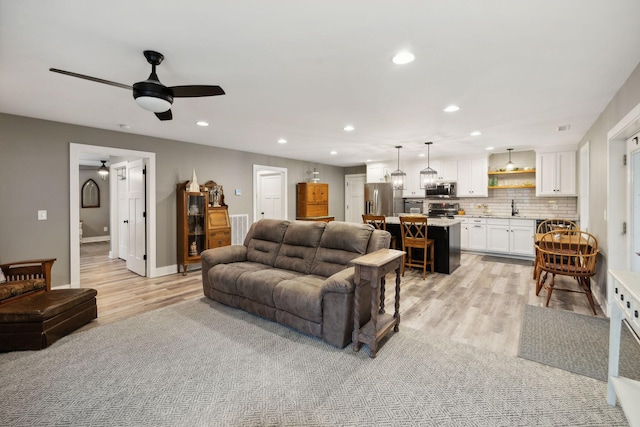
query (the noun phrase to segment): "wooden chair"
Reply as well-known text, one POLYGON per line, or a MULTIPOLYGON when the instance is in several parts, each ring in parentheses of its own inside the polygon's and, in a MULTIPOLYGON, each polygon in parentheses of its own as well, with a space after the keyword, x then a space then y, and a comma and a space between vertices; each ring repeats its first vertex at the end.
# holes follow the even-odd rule
POLYGON ((47 292, 51 290, 51 272, 52 266, 56 259, 38 259, 4 264, 0 264, 0 268, 6 278, 6 283, 0 284, 0 305, 5 304, 30 295, 47 292))
POLYGON ((427 216, 401 216, 400 219, 402 242, 403 251, 406 251, 405 261, 402 268, 402 276, 404 276, 405 267, 422 267, 423 271, 422 279, 426 279, 426 271, 427 265, 430 265, 430 272, 434 273, 434 249, 435 245, 433 240, 427 237, 428 231, 427 216), (414 260, 412 256, 412 248, 418 248, 423 250, 423 260, 414 260))
MULTIPOLYGON (((554 218, 552 219, 548 219, 540 223, 537 228, 536 234, 543 234, 552 231, 565 229, 568 230, 580 230, 576 223, 572 221, 567 219, 554 218)), ((537 260, 537 256, 534 258, 533 275, 534 280, 537 280, 538 276, 537 260)))
POLYGON ((536 246, 537 267, 539 272, 536 282, 536 296, 544 286, 547 291, 546 306, 548 306, 553 290, 585 293, 594 315, 596 315, 596 311, 591 290, 590 278, 595 275, 598 250, 597 238, 589 233, 583 231, 566 229, 552 231, 545 233, 536 246), (556 274, 575 278, 579 286, 579 290, 554 287, 556 274), (549 275, 551 275, 550 282, 546 281, 549 275))
MULTIPOLYGON (((377 229, 387 231, 386 224, 386 219, 384 215, 362 214, 363 223, 372 225, 377 229)), ((396 237, 393 235, 391 235, 390 247, 393 249, 396 249, 396 237)))

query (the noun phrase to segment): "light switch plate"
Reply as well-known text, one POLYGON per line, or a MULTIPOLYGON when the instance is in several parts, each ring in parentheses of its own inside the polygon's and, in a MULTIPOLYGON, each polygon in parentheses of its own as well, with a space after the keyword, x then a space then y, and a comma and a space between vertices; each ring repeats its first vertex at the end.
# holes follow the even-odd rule
POLYGON ((241 194, 241 189, 235 189, 235 194, 236 196, 240 196, 241 194))
POLYGON ((38 220, 47 220, 47 211, 45 210, 38 210, 38 220))

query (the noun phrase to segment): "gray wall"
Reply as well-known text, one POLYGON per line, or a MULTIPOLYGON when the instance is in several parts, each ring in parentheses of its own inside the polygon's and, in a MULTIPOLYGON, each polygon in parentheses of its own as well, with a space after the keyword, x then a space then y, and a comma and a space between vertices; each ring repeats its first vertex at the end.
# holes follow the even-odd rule
POLYGON ((83 223, 83 238, 102 236, 110 236, 109 231, 104 232, 104 227, 109 227, 110 223, 110 196, 109 181, 104 181, 100 179, 96 167, 91 168, 81 167, 79 171, 79 195, 80 204, 79 208, 80 214, 80 219, 83 223), (82 187, 88 179, 93 179, 100 191, 100 206, 96 208, 82 208, 82 187))
POLYGON ((589 180, 590 196, 589 207, 589 231, 597 237, 601 255, 598 260, 598 273, 596 277, 597 286, 594 291, 602 305, 606 300, 606 278, 608 265, 607 258, 608 237, 607 230, 607 223, 604 219, 603 211, 607 206, 608 195, 607 188, 607 178, 609 171, 607 162, 608 154, 608 148, 607 133, 633 109, 640 103, 640 64, 630 76, 579 143, 580 148, 588 141, 590 158, 589 169, 590 173, 589 180))
POLYGON ((309 170, 318 169, 322 182, 328 183, 330 189, 329 214, 340 220, 344 220, 344 168, 187 143, 171 140, 148 137, 4 114, 0 114, 0 244, 0 262, 28 259, 54 257, 58 259, 53 269, 53 286, 70 283, 69 235, 69 142, 119 148, 156 153, 157 268, 176 264, 176 216, 175 191, 177 183, 189 180, 194 167, 200 183, 211 179, 223 186, 230 214, 248 214, 252 218, 253 164, 288 168, 288 219, 295 219, 296 183, 304 181, 309 170), (40 208, 48 211, 48 221, 37 221, 37 212, 40 208), (242 196, 232 195, 235 188, 242 189, 242 196))

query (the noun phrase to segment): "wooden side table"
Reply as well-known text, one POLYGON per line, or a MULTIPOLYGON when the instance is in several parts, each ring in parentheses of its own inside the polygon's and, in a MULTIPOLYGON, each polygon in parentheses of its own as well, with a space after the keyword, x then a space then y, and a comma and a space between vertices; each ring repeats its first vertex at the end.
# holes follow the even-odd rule
POLYGON ((352 339, 354 343, 354 351, 359 351, 361 344, 367 344, 370 350, 368 355, 372 358, 376 357, 378 343, 392 327, 396 333, 399 329, 400 317, 399 309, 400 300, 401 266, 405 252, 391 249, 382 249, 355 259, 351 262, 355 265, 354 328, 352 339), (384 309, 385 289, 385 275, 392 271, 396 271, 395 302, 395 310, 393 315, 386 314, 384 309), (359 310, 361 302, 360 289, 368 283, 371 287, 371 319, 360 328, 359 310))

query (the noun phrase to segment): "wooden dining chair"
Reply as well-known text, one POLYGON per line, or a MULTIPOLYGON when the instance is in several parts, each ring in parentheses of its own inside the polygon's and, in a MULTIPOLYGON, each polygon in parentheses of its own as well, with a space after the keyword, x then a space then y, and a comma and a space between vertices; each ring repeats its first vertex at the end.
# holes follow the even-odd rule
POLYGON ((405 267, 422 267, 423 271, 422 278, 426 279, 426 273, 427 265, 429 265, 432 274, 434 271, 434 249, 435 245, 434 240, 428 238, 428 225, 426 216, 400 216, 402 247, 406 254, 402 269, 402 275, 404 277, 405 267), (412 250, 413 248, 423 249, 423 260, 417 260, 413 258, 412 250))
MULTIPOLYGON (((362 214, 363 223, 372 225, 377 229, 387 231, 386 224, 386 219, 384 215, 362 214)), ((392 249, 396 249, 396 238, 392 233, 391 237, 390 246, 392 249)))
POLYGON ((596 311, 591 290, 590 278, 595 275, 598 251, 598 243, 596 237, 589 233, 578 230, 565 230, 548 231, 541 237, 536 247, 537 267, 539 271, 536 281, 536 296, 544 286, 547 292, 546 301, 548 307, 553 290, 561 291, 585 293, 595 316, 596 311), (578 289, 560 288, 555 287, 555 278, 558 275, 571 277, 577 280, 578 289))
MULTIPOLYGON (((536 232, 537 234, 541 234, 546 233, 552 231, 564 229, 569 230, 580 230, 576 223, 568 219, 554 218, 545 220, 538 225, 536 232)), ((537 280, 538 276, 537 259, 537 255, 534 259, 533 274, 533 279, 537 280)))

